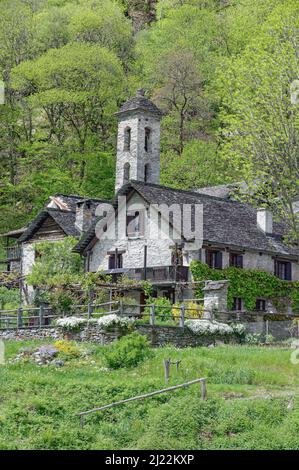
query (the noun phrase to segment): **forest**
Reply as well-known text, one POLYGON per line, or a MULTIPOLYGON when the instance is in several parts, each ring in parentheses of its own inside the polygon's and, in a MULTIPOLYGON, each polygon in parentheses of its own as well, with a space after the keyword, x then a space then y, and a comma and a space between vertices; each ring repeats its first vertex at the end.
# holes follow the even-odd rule
POLYGON ((114 114, 123 102, 135 93, 137 88, 144 88, 147 94, 163 112, 161 140, 161 184, 183 189, 245 181, 249 189, 246 198, 271 208, 276 216, 284 219, 289 229, 290 240, 298 243, 298 217, 293 210, 292 202, 298 194, 299 60, 299 4, 296 0, 0 0, 0 79, 5 92, 5 101, 0 106, 0 232, 23 226, 40 210, 49 196, 57 192, 107 198, 113 197, 117 119, 114 114))

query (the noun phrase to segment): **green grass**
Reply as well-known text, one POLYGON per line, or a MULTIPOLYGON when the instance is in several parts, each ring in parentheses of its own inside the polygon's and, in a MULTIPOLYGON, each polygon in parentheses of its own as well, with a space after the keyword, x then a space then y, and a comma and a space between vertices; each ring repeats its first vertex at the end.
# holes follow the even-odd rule
MULTIPOLYGON (((33 364, 8 364, 0 367, 0 449, 299 449, 299 398, 295 397, 291 405, 288 393, 297 393, 299 382, 299 366, 291 365, 289 349, 240 346, 223 346, 215 348, 198 348, 179 350, 173 347, 156 348, 153 357, 137 367, 129 370, 105 371, 102 346, 84 345, 93 353, 84 359, 71 359, 63 368, 39 367, 33 364), (173 365, 169 386, 199 377, 207 377, 208 401, 200 401, 200 388, 197 384, 190 387, 117 407, 86 417, 84 429, 80 427, 77 412, 165 387, 163 373, 162 358, 182 359, 181 367, 178 373, 173 365), (274 395, 270 400, 262 397, 269 394, 274 395)), ((6 342, 7 359, 14 357, 20 348, 41 342, 6 342)))

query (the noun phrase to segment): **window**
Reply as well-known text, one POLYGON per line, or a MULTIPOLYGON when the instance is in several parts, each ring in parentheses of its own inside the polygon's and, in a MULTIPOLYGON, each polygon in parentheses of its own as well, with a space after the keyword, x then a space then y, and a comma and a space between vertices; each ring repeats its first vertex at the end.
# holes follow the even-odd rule
POLYGON ((130 165, 127 161, 127 163, 125 163, 124 168, 123 180, 124 184, 128 183, 130 179, 130 165))
POLYGON ((123 258, 122 254, 118 253, 114 253, 109 255, 108 264, 108 269, 113 269, 122 268, 123 266, 123 258))
POLYGON ((234 297, 233 300, 233 305, 232 310, 235 311, 241 311, 242 309, 242 298, 240 298, 234 297))
POLYGON ((243 255, 239 253, 230 253, 230 266, 236 267, 239 268, 243 268, 243 255))
POLYGON ((151 134, 151 130, 149 128, 145 128, 145 135, 144 148, 146 152, 149 152, 150 150, 151 138, 150 140, 151 134))
POLYGON ((266 301, 263 299, 257 299, 256 302, 256 310, 259 311, 265 311, 266 309, 266 301))
POLYGON ((275 275, 282 280, 287 280, 291 281, 292 279, 292 267, 291 262, 276 260, 275 259, 275 264, 274 271, 275 275))
POLYGON ((222 269, 222 252, 218 250, 211 250, 207 249, 206 252, 206 263, 212 268, 218 269, 222 269))
POLYGON ((150 173, 150 164, 145 164, 144 169, 144 182, 148 182, 149 181, 150 173))
POLYGON ((124 132, 124 151, 130 151, 131 141, 131 129, 128 127, 127 127, 124 132))
POLYGON ((127 231, 127 236, 130 237, 134 237, 142 235, 144 235, 144 213, 141 211, 137 211, 135 212, 130 214, 129 212, 127 215, 126 223, 127 231))

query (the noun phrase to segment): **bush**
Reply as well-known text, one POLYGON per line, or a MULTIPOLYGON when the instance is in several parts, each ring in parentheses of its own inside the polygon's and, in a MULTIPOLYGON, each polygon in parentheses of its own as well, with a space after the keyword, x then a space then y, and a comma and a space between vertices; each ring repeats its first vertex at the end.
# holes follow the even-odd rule
POLYGON ((152 352, 149 346, 149 343, 146 337, 140 335, 136 332, 134 332, 122 338, 115 342, 104 351, 104 356, 108 367, 113 369, 134 367, 139 363, 152 356, 152 352))
POLYGON ((205 320, 187 320, 185 324, 187 328, 189 328, 194 334, 211 336, 213 335, 217 336, 218 335, 233 335, 234 331, 230 326, 224 323, 220 323, 215 321, 205 320))
MULTIPOLYGON (((154 305, 155 307, 155 315, 157 315, 157 319, 161 321, 165 321, 173 319, 172 318, 172 308, 170 300, 164 297, 159 297, 155 298, 151 297, 145 302, 149 305, 154 305)), ((146 307, 145 309, 145 313, 150 313, 150 307, 146 307)))
POLYGON ((62 318, 58 318, 56 321, 56 325, 62 328, 63 330, 73 332, 77 332, 81 330, 87 323, 87 319, 78 317, 66 317, 62 318))
POLYGON ((114 314, 107 314, 109 315, 105 315, 98 319, 92 319, 90 322, 95 323, 105 330, 113 329, 114 327, 118 327, 125 330, 132 328, 133 328, 134 324, 134 319, 129 318, 114 314))
POLYGON ((79 347, 75 343, 71 341, 61 340, 57 340, 54 344, 55 347, 58 351, 60 353, 67 357, 79 357, 80 355, 80 351, 79 347))
POLYGON ((186 302, 179 304, 175 304, 172 309, 172 314, 175 320, 179 320, 181 312, 180 308, 181 306, 185 306, 187 310, 185 311, 185 315, 186 317, 190 317, 195 319, 199 319, 202 318, 204 309, 203 305, 200 305, 194 302, 186 302))

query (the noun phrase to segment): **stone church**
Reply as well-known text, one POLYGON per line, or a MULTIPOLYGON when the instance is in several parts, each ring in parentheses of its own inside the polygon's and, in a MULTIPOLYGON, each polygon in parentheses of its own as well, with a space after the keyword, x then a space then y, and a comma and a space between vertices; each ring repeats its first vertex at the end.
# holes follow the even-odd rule
MULTIPOLYGON (((83 257, 86 271, 110 273, 115 280, 124 274, 132 279, 150 281, 154 286, 156 295, 165 296, 175 301, 175 287, 177 283, 187 283, 191 282, 190 263, 194 260, 200 260, 215 269, 222 269, 232 265, 241 269, 260 269, 274 274, 284 280, 299 280, 299 250, 287 246, 283 243, 284 227, 273 220, 272 214, 266 209, 257 210, 250 205, 238 202, 233 199, 230 186, 225 186, 180 190, 160 185, 160 129, 161 111, 144 94, 142 90, 138 90, 137 95, 125 103, 117 113, 118 124, 115 196, 110 202, 69 195, 57 194, 51 198, 37 217, 26 228, 5 234, 8 238, 18 238, 19 256, 11 262, 20 264, 21 271, 25 276, 30 271, 36 255, 36 245, 41 240, 59 240, 70 234, 79 240, 74 250, 83 257), (200 207, 200 216, 197 220, 200 226, 200 237, 194 237, 191 230, 187 235, 179 228, 184 228, 184 209, 189 208, 191 215, 191 227, 194 222, 194 207, 200 207), (117 229, 111 231, 112 225, 118 228, 124 220, 125 231, 120 234, 117 229), (161 210, 169 209, 167 224, 161 210), (100 205, 107 209, 105 214, 97 212, 100 205)), ((236 309, 242 310, 242 299, 236 299, 236 309)), ((136 292, 136 299, 140 304, 143 300, 141 294, 136 292)), ((186 287, 186 295, 191 295, 186 287)))

